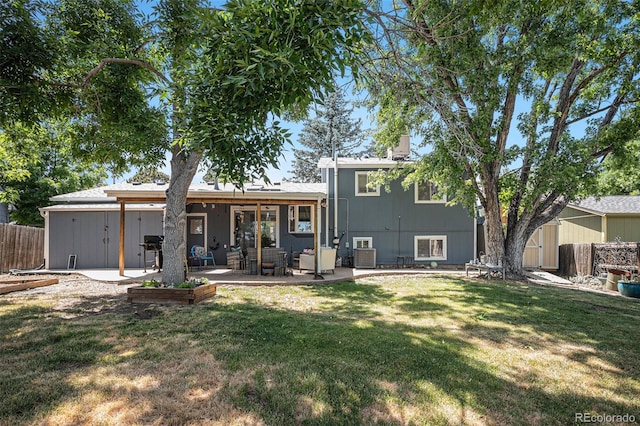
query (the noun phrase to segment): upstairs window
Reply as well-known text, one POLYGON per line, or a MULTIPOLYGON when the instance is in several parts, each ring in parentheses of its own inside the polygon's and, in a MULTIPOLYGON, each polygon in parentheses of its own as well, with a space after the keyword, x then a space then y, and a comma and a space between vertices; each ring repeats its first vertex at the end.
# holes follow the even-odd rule
POLYGON ((289 233, 314 233, 313 219, 314 217, 312 205, 289 205, 288 209, 288 227, 289 233))
POLYGON ((355 172, 355 196, 379 196, 380 192, 380 186, 369 186, 370 178, 370 172, 363 171, 361 172, 355 172))
POLYGON ((425 182, 415 183, 415 203, 446 203, 446 195, 440 193, 437 186, 432 182, 429 181, 425 182))

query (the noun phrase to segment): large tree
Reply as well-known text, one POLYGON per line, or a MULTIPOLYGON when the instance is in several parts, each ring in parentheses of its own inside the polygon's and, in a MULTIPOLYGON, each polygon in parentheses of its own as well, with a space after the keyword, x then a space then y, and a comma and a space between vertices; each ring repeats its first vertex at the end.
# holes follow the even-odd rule
MULTIPOLYGON (((108 52, 113 54, 139 44, 143 33, 126 1, 47 2, 36 0, 19 0, 0 3, 0 135, 2 139, 0 167, 0 220, 4 220, 7 202, 20 207, 11 217, 21 221, 38 220, 36 207, 48 204, 47 195, 81 189, 100 180, 104 165, 117 174, 125 171, 133 164, 150 164, 147 154, 154 153, 147 140, 168 139, 158 112, 144 106, 148 94, 140 84, 142 74, 135 75, 135 69, 115 68, 92 80, 98 84, 88 88, 87 67, 108 52), (128 144, 141 148, 131 155, 120 155, 114 147, 128 144), (104 96, 99 96, 92 89, 105 86, 104 96)), ((164 151, 160 150, 157 157, 163 158, 164 151)))
MULTIPOLYGON (((0 202, 11 203, 15 208, 10 215, 10 220, 19 224, 41 226, 45 223, 37 208, 49 205, 52 196, 97 186, 107 177, 103 165, 79 161, 73 158, 69 141, 64 132, 53 123, 43 123, 27 127, 18 124, 0 133, 0 202)), ((0 219, 2 215, 2 208, 0 204, 0 219)))
POLYGON ((187 191, 201 161, 205 159, 217 176, 226 181, 240 182, 259 177, 264 178, 268 165, 275 165, 289 134, 277 121, 279 116, 298 117, 332 85, 334 72, 343 72, 362 37, 361 3, 356 0, 342 0, 322 3, 299 0, 274 0, 263 2, 232 0, 221 9, 212 9, 205 0, 161 0, 154 5, 155 15, 148 20, 138 15, 132 2, 125 0, 59 0, 47 24, 65 47, 68 61, 56 74, 59 84, 76 90, 76 112, 72 122, 77 136, 76 152, 116 167, 162 161, 165 152, 170 151, 171 175, 166 200, 163 282, 172 283, 182 282, 187 191))
POLYGON ((627 142, 637 137, 640 120, 638 76, 640 55, 640 2, 603 0, 541 1, 501 0, 492 2, 404 0, 396 3, 393 10, 369 10, 370 14, 377 22, 377 37, 365 67, 370 95, 378 105, 379 139, 392 146, 405 131, 420 136, 431 149, 408 170, 408 181, 427 179, 435 181, 472 210, 478 201, 484 210, 488 251, 494 260, 503 260, 509 273, 521 276, 524 247, 534 230, 558 215, 568 202, 594 192, 602 158, 624 147, 627 142))
POLYGON ((293 148, 294 157, 291 181, 302 182, 321 182, 320 172, 317 166, 319 159, 323 157, 333 157, 334 153, 339 156, 355 156, 369 153, 370 149, 362 146, 365 140, 366 134, 361 128, 362 120, 352 118, 354 108, 350 107, 341 88, 337 86, 335 90, 326 96, 323 102, 316 106, 314 116, 305 120, 297 141, 301 148, 293 148))

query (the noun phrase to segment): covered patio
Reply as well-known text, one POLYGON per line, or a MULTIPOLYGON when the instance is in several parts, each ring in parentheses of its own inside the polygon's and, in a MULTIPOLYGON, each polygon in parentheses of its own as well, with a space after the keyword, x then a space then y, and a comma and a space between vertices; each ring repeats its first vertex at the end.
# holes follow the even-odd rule
MULTIPOLYGON (((322 211, 322 204, 326 196, 323 184, 300 184, 287 182, 270 185, 254 184, 239 189, 230 184, 222 185, 216 183, 202 184, 192 184, 188 193, 185 209, 187 213, 186 249, 185 258, 189 259, 190 246, 199 245, 211 250, 212 264, 227 266, 227 254, 233 249, 242 251, 253 268, 249 270, 259 281, 266 249, 276 249, 291 256, 294 251, 302 251, 303 247, 312 249, 314 254, 320 252, 320 235, 322 211)), ((104 190, 105 194, 119 203, 119 239, 118 262, 119 276, 127 276, 125 262, 127 234, 126 211, 141 204, 161 204, 166 202, 166 184, 132 184, 112 185, 104 190)), ((315 255, 315 277, 321 273, 320 257, 315 255)), ((199 271, 205 274, 209 273, 216 274, 221 269, 199 271)))

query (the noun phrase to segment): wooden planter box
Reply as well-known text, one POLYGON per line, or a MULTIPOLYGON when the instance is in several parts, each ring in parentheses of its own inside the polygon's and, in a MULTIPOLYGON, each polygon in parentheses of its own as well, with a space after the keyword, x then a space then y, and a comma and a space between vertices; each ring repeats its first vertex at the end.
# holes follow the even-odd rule
POLYGON ((215 284, 207 284, 193 288, 172 288, 136 287, 132 287, 127 290, 128 294, 127 301, 131 303, 158 303, 181 304, 194 304, 214 296, 216 293, 217 288, 215 284))

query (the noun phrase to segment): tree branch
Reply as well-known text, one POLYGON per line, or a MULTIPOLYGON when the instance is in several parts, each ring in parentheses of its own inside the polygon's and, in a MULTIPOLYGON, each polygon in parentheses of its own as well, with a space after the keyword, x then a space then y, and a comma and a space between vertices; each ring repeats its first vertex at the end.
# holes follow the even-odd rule
POLYGON ((569 110, 572 104, 571 99, 571 90, 580 71, 584 67, 585 62, 576 58, 575 58, 560 90, 556 111, 558 114, 555 119, 551 133, 549 137, 548 150, 548 154, 555 154, 558 149, 560 137, 566 127, 566 120, 568 116, 569 110))
POLYGON ((140 60, 120 58, 104 58, 87 74, 83 80, 81 87, 85 90, 91 79, 107 65, 107 64, 114 63, 128 64, 138 66, 146 69, 150 71, 158 77, 167 84, 171 84, 171 81, 163 74, 155 68, 149 64, 140 60))

